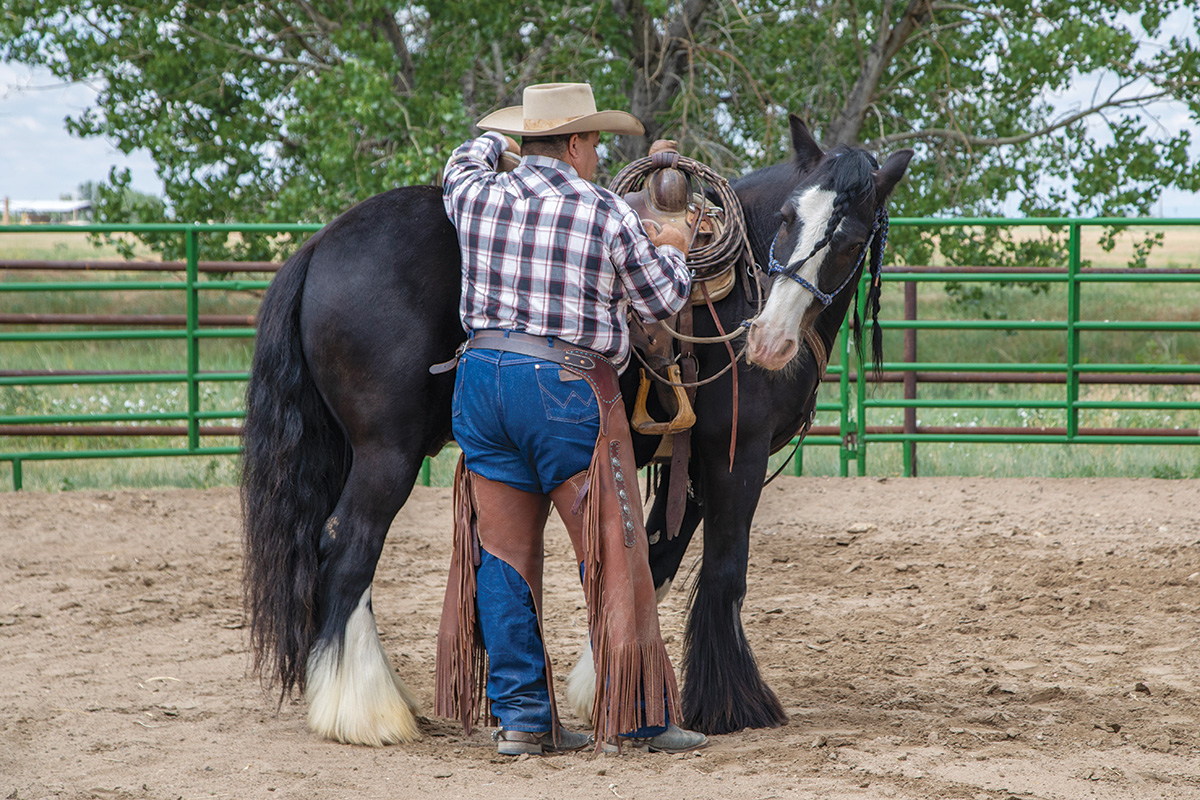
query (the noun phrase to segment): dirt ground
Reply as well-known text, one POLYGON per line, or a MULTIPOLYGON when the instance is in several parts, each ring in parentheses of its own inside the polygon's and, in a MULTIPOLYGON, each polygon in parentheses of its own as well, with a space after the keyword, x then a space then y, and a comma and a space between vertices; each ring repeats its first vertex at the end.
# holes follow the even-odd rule
MULTIPOLYGON (((425 719, 420 742, 374 750, 318 740, 306 729, 301 701, 281 707, 250 676, 240 600, 240 547, 235 490, 0 494, 0 798, 45 798, 605 798, 829 799, 1200 798, 1200 630, 1200 481, 780 478, 765 491, 753 534, 745 627, 765 674, 791 716, 786 727, 719 736, 700 754, 607 757, 585 754, 500 761, 485 730, 466 738, 448 720, 425 719)), ((374 604, 386 650, 424 708, 432 707, 434 636, 448 560, 449 490, 419 488, 393 525, 375 585, 374 604)), ((579 653, 586 620, 565 534, 550 536, 546 606, 557 675, 565 675, 579 653)), ((686 591, 675 590, 662 607, 664 631, 676 659, 682 639, 686 591)))

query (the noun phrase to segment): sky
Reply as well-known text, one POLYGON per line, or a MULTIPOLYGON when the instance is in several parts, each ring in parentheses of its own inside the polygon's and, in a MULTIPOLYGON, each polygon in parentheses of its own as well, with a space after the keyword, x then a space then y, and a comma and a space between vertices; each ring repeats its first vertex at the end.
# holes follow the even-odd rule
MULTIPOLYGON (((44 69, 0 62, 0 175, 0 199, 6 196, 14 200, 56 200, 65 195, 77 195, 80 183, 106 179, 112 166, 130 169, 133 189, 158 195, 162 188, 148 153, 140 150, 126 156, 103 138, 78 139, 66 131, 63 118, 77 114, 93 103, 96 92, 85 84, 63 85, 44 69)), ((1200 159, 1200 127, 1188 117, 1186 106, 1176 103, 1160 103, 1146 117, 1151 126, 1160 125, 1169 130, 1193 129, 1193 157, 1200 159)), ((1094 94, 1107 88, 1103 76, 1082 76, 1071 89, 1050 99, 1062 113, 1088 105, 1094 94)), ((1171 190, 1165 193, 1155 209, 1157 217, 1200 217, 1200 194, 1171 190)), ((1161 32, 1162 38, 1182 34, 1195 39, 1195 32, 1185 8, 1170 17, 1161 32)), ((1091 123, 1097 137, 1104 137, 1103 122, 1096 120, 1091 123)))
POLYGON ((83 84, 63 84, 44 69, 32 69, 22 65, 0 62, 0 163, 0 196, 16 200, 55 200, 66 194, 77 195, 80 183, 105 180, 112 166, 130 168, 134 189, 160 195, 162 186, 155 173, 153 162, 146 151, 125 155, 103 138, 77 138, 66 131, 63 118, 77 115, 92 104, 97 92, 83 84))

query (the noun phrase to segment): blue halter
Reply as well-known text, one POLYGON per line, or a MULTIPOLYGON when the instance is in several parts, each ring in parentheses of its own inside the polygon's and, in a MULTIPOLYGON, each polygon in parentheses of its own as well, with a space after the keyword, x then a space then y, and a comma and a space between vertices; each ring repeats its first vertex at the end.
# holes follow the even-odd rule
MULTIPOLYGON (((770 245, 767 275, 781 275, 794 281, 814 296, 824 307, 828 307, 836 296, 851 282, 864 262, 874 239, 881 227, 886 211, 881 206, 877 211, 871 234, 854 268, 848 274, 845 280, 831 293, 826 293, 804 278, 796 274, 796 271, 819 251, 815 250, 797 263, 793 271, 787 271, 787 267, 777 261, 774 255, 774 248, 779 236, 778 232, 770 245)), ((886 247, 886 227, 884 227, 884 243, 886 247)))

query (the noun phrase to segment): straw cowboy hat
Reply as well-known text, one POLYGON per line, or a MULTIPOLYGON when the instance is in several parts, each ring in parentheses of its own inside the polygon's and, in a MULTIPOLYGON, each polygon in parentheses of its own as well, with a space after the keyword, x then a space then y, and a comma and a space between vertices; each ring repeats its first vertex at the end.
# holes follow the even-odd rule
POLYGON ((644 128, 638 119, 627 112, 611 110, 597 111, 591 85, 584 83, 553 83, 532 85, 523 90, 523 105, 503 108, 484 117, 476 123, 480 129, 516 136, 542 136, 599 131, 619 134, 640 135, 644 133, 644 128))

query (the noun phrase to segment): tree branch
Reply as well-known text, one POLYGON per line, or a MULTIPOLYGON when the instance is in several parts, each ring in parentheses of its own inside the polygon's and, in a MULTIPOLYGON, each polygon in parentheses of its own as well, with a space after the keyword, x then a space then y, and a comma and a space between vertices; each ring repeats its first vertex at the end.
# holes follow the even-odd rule
POLYGON ((1111 95, 1109 99, 1086 109, 1066 116, 1037 129, 1009 136, 987 137, 972 136, 960 130, 941 128, 927 128, 919 131, 891 134, 873 140, 869 145, 874 149, 881 149, 885 146, 907 141, 936 139, 951 141, 973 148, 990 148, 1024 143, 1069 126, 1083 119, 1110 109, 1139 107, 1174 95, 1170 90, 1162 90, 1154 93, 1131 98, 1117 99, 1111 95))
POLYGON ((328 37, 341 28, 341 24, 326 17, 319 12, 306 0, 296 0, 297 5, 302 9, 313 23, 328 37))
POLYGON ((323 60, 314 62, 304 61, 292 58, 282 58, 272 57, 229 42, 223 41, 204 31, 184 22, 177 22, 179 28, 214 45, 262 63, 284 66, 290 66, 305 69, 330 70, 331 66, 323 60))
POLYGON ((644 137, 622 136, 616 148, 623 159, 632 159, 646 155, 653 139, 661 138, 664 128, 659 118, 671 105, 686 84, 696 34, 714 0, 685 0, 674 18, 664 22, 665 36, 658 36, 655 18, 651 16, 642 0, 614 0, 614 9, 621 18, 629 20, 632 47, 631 60, 636 66, 633 84, 629 89, 629 111, 641 120, 645 129, 644 137))
POLYGON ((890 14, 893 3, 889 0, 884 6, 877 28, 876 40, 869 48, 854 85, 849 92, 838 116, 826 130, 823 139, 826 146, 855 142, 859 138, 867 112, 877 93, 879 84, 888 65, 913 35, 932 18, 933 0, 909 0, 899 19, 894 25, 890 25, 890 14))
POLYGON ((403 34, 392 15, 385 12, 380 14, 373 19, 373 24, 383 32, 400 61, 401 68, 396 74, 394 81, 399 92, 403 96, 408 96, 413 92, 415 73, 415 67, 411 53, 405 41, 403 34))

